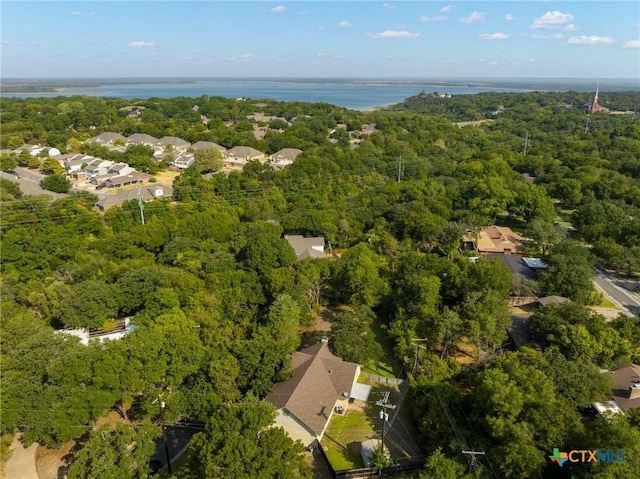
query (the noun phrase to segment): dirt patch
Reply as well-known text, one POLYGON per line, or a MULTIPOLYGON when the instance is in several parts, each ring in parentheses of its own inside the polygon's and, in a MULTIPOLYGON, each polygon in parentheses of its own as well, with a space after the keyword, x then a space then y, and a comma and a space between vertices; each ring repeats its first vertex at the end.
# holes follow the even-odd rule
POLYGON ((156 179, 159 184, 167 185, 171 185, 176 177, 180 175, 181 172, 165 170, 166 171, 161 171, 153 175, 156 179))
POLYGON ((35 458, 37 471, 39 479, 61 479, 66 477, 67 468, 72 456, 72 450, 76 444, 76 441, 70 441, 56 449, 52 449, 42 446, 37 447, 35 458))

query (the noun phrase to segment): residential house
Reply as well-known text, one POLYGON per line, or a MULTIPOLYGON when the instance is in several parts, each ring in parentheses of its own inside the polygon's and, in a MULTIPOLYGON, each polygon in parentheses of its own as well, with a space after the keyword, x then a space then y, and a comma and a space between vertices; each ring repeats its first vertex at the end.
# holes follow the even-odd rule
POLYGON ((549 296, 538 298, 535 303, 540 307, 543 307, 551 305, 558 305, 570 302, 572 301, 568 298, 554 295, 553 296, 549 296))
POLYGON ((245 146, 236 146, 226 151, 223 156, 223 164, 230 167, 237 166, 244 166, 248 161, 257 160, 262 160, 265 158, 265 154, 251 147, 245 146))
POLYGON ((86 141, 87 142, 91 142, 106 146, 107 145, 113 145, 118 142, 126 143, 126 138, 122 135, 117 133, 111 132, 104 132, 86 141))
POLYGON ((501 253, 490 253, 485 256, 489 259, 499 258, 509 268, 513 276, 518 276, 525 279, 535 280, 536 276, 534 270, 530 268, 521 256, 501 253))
POLYGON ((300 235, 285 235, 285 239, 291 246, 294 249, 297 259, 300 260, 307 258, 326 258, 324 251, 325 240, 324 237, 318 237, 306 238, 300 235))
POLYGON ((189 142, 177 137, 166 136, 158 140, 157 145, 159 147, 166 148, 170 147, 174 150, 185 151, 191 146, 189 142))
POLYGON ((120 176, 113 176, 109 178, 104 181, 104 186, 107 188, 113 189, 131 185, 138 183, 139 181, 135 176, 127 175, 120 176))
POLYGON ((108 340, 116 340, 120 339, 130 332, 136 329, 138 325, 131 324, 129 316, 120 320, 117 326, 109 330, 105 330, 67 329, 59 330, 55 332, 80 338, 80 342, 85 345, 88 345, 89 341, 94 340, 101 342, 108 340))
POLYGON ((120 162, 121 163, 116 163, 109 168, 107 172, 109 174, 113 174, 118 176, 122 176, 127 175, 136 170, 131 167, 126 163, 120 162))
POLYGON ((255 123, 253 126, 253 133, 255 138, 259 140, 264 139, 264 138, 269 130, 269 126, 262 126, 264 127, 259 126, 255 123))
MULTIPOLYGON (((99 195, 99 199, 95 205, 95 208, 99 210, 104 211, 110 208, 121 204, 127 201, 138 199, 138 188, 134 188, 112 194, 105 194, 99 195)), ((140 195, 144 202, 158 199, 169 198, 173 198, 173 190, 171 186, 167 186, 156 184, 140 188, 140 195)))
POLYGON ((104 160, 100 158, 96 158, 92 160, 85 166, 84 171, 86 178, 89 179, 102 175, 108 174, 109 168, 114 165, 114 162, 108 160, 104 160))
POLYGON ((96 159, 96 158, 89 155, 78 153, 79 154, 74 154, 64 159, 62 163, 68 174, 76 176, 81 175, 79 176, 84 176, 84 170, 83 165, 88 165, 88 163, 96 159))
POLYGON ((475 237, 469 229, 463 238, 464 248, 476 250, 481 254, 500 253, 507 255, 512 254, 525 255, 524 238, 507 227, 500 227, 495 225, 481 230, 475 237))
POLYGON ((60 150, 56 148, 40 145, 30 145, 26 144, 14 150, 13 149, 13 153, 18 154, 24 150, 28 151, 30 155, 36 157, 45 156, 52 157, 61 155, 60 150))
POLYGON ((347 362, 335 356, 329 350, 326 337, 323 341, 293 354, 292 361, 293 377, 276 385, 266 399, 277 407, 276 425, 282 426, 294 440, 300 439, 307 447, 321 440, 332 416, 336 410, 344 411, 348 408, 350 399, 367 400, 372 387, 357 383, 361 368, 358 364, 347 362))
POLYGON ((298 155, 302 153, 302 150, 294 148, 284 148, 269 156, 269 160, 273 167, 277 166, 281 167, 292 164, 298 155))
POLYGON ((640 408, 640 365, 630 363, 615 369, 610 372, 614 378, 614 386, 609 401, 594 403, 594 408, 601 414, 612 414, 625 413, 632 409, 640 408))
POLYGON ((126 106, 118 109, 120 110, 118 111, 123 111, 127 113, 127 117, 132 118, 136 118, 142 115, 143 111, 145 110, 145 106, 126 106))
POLYGON ((182 153, 175 158, 171 164, 175 167, 182 170, 187 168, 191 166, 195 163, 195 155, 192 153, 182 153))
POLYGON ((208 148, 217 148, 223 155, 226 151, 226 148, 216 143, 208 141, 199 141, 191 145, 192 150, 196 150, 208 148))
POLYGON ((159 139, 147 134, 140 133, 136 133, 127 137, 127 144, 140 144, 154 148, 158 145, 159 139))

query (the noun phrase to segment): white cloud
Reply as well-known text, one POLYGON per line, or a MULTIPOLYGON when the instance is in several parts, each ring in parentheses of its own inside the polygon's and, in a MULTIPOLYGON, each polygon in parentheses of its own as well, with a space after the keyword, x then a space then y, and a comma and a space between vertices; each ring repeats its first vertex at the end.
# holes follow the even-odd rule
POLYGON ((388 3, 384 3, 383 6, 383 8, 390 9, 395 9, 396 7, 397 6, 388 3))
POLYGON ((271 10, 271 12, 278 13, 284 12, 286 10, 286 6, 280 5, 279 6, 273 7, 271 10))
POLYGON ((452 5, 448 5, 443 7, 439 10, 442 12, 450 12, 456 9, 456 7, 452 5))
POLYGON ((142 41, 133 41, 128 44, 129 47, 134 48, 155 48, 156 44, 152 42, 142 41))
POLYGON ((633 40, 629 41, 624 44, 623 48, 640 48, 640 39, 636 40, 633 40))
POLYGON ((431 17, 427 16, 423 16, 419 19, 423 22, 437 22, 446 20, 450 17, 443 15, 438 15, 431 17))
POLYGON ((37 46, 39 42, 33 41, 12 40, 4 40, 3 39, 2 44, 7 45, 11 45, 30 46, 37 46))
POLYGON ((353 25, 349 22, 347 21, 343 21, 338 24, 339 27, 344 28, 352 26, 353 25))
POLYGON ((568 24, 570 25, 566 25, 563 29, 563 31, 576 31, 580 29, 574 24, 568 24))
POLYGON ((481 12, 473 11, 469 16, 460 18, 460 21, 465 24, 471 24, 484 21, 486 14, 485 12, 481 12))
POLYGON ((566 23, 571 22, 574 18, 572 14, 568 13, 564 13, 557 11, 549 11, 540 17, 536 18, 532 23, 531 28, 538 29, 558 29, 563 27, 566 23))
POLYGON ((421 33, 413 33, 406 31, 402 31, 389 30, 377 33, 371 33, 366 35, 370 38, 377 39, 411 39, 419 37, 421 33))
POLYGON ((505 20, 510 21, 515 20, 515 16, 513 14, 509 13, 508 12, 505 16, 505 20))
POLYGON ((583 36, 577 36, 571 37, 568 41, 569 44, 584 45, 592 45, 607 44, 611 44, 616 41, 611 37, 591 36, 581 35, 583 36))
POLYGON ((481 40, 504 40, 510 38, 510 36, 512 35, 498 32, 496 33, 490 33, 480 34, 478 38, 481 40))
POLYGON ((558 32, 559 33, 549 34, 540 34, 536 33, 531 35, 531 38, 535 40, 540 39, 544 40, 547 39, 561 39, 563 38, 563 34, 558 32))
POLYGON ((634 28, 640 28, 640 23, 636 23, 631 26, 634 28))

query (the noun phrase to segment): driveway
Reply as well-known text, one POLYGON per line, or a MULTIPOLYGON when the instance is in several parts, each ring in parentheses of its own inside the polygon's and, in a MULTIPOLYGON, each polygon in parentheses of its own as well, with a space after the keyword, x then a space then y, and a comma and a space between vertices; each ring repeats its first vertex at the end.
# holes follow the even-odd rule
POLYGON ((13 451, 12 455, 5 465, 5 479, 38 479, 38 475, 36 470, 35 457, 36 450, 38 445, 35 443, 25 449, 21 443, 17 434, 11 446, 13 451))

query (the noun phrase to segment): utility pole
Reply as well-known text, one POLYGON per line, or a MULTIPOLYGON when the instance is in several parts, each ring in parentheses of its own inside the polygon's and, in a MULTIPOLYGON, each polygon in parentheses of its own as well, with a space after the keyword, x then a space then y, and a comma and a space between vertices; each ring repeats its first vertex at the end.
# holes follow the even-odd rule
POLYGON ((145 225, 144 210, 144 205, 142 199, 140 186, 140 182, 138 182, 137 185, 137 193, 138 205, 140 210, 141 218, 142 225, 145 225))
POLYGON ((524 144, 523 156, 526 156, 528 143, 529 139, 529 134, 527 130, 526 134, 524 144))
POLYGON ((389 420, 389 416, 385 409, 381 409, 383 410, 380 410, 379 416, 382 421, 382 431, 381 442, 382 452, 386 457, 384 446, 385 425, 388 421, 389 420))
POLYGON ((414 373, 417 366, 418 361, 419 349, 422 348, 427 349, 423 346, 418 344, 419 342, 423 342, 430 341, 427 339, 412 339, 411 342, 415 347, 416 349, 416 353, 414 363, 412 370, 412 377, 414 373))
POLYGON ((156 400, 153 401, 152 404, 157 401, 159 406, 159 414, 163 440, 165 453, 167 460, 167 465, 169 474, 172 474, 172 469, 171 462, 168 445, 164 413, 165 406, 166 406, 164 401, 160 401, 163 394, 159 394, 156 400))
POLYGON ((400 155, 397 162, 397 181, 398 183, 401 181, 402 171, 402 158, 400 155))

